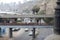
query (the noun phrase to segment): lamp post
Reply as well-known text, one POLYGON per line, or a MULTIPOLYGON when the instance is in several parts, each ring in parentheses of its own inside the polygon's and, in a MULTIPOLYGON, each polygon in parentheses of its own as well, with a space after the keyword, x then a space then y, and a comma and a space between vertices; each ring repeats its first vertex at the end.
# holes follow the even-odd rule
POLYGON ((37 28, 33 28, 33 38, 35 38, 35 29, 37 28))
POLYGON ((12 34, 12 28, 9 28, 9 37, 12 38, 13 37, 12 34))
POLYGON ((45 40, 60 40, 60 0, 57 0, 56 4, 57 2, 57 7, 55 9, 55 20, 54 25, 55 25, 53 29, 54 29, 54 34, 51 35, 46 38, 45 40))
POLYGON ((55 9, 55 23, 54 32, 55 34, 59 34, 60 36, 60 0, 58 0, 57 3, 57 7, 55 9))

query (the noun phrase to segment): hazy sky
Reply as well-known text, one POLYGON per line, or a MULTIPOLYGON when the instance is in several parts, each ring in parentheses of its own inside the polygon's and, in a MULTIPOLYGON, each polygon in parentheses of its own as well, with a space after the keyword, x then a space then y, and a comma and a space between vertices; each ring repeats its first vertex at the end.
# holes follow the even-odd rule
POLYGON ((0 0, 0 2, 7 3, 15 2, 18 3, 18 1, 21 1, 19 2, 23 3, 27 1, 31 1, 30 0, 0 0))

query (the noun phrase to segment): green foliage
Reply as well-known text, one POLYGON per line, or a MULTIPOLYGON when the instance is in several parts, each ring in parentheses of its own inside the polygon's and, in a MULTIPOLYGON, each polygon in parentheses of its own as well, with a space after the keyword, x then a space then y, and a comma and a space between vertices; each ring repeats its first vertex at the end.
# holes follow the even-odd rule
POLYGON ((17 22, 22 22, 22 20, 17 20, 17 22))
POLYGON ((53 19, 50 23, 53 25, 54 24, 54 20, 53 19))
POLYGON ((24 9, 23 12, 28 13, 31 11, 27 9, 24 9))
POLYGON ((51 24, 53 22, 53 18, 45 18, 43 19, 47 24, 51 24))
POLYGON ((17 22, 22 22, 22 18, 21 20, 17 20, 17 22))
POLYGON ((38 12, 38 15, 42 15, 46 13, 44 12, 46 11, 42 10, 38 12))
POLYGON ((32 11, 38 13, 38 12, 40 9, 40 7, 36 5, 34 7, 33 5, 32 11))

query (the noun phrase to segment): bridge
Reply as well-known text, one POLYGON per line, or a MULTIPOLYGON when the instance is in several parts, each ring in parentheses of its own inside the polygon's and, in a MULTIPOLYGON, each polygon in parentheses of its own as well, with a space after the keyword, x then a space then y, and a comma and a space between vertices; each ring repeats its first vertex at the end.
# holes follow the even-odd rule
MULTIPOLYGON (((46 18, 54 18, 54 15, 53 14, 45 14, 45 15, 17 15, 17 14, 14 14, 14 15, 13 14, 0 14, 0 18, 45 18, 46 17, 46 18)), ((34 26, 34 24, 33 25, 28 25, 28 26, 27 25, 24 25, 23 27, 21 24, 22 24, 21 22, 20 24, 12 23, 12 25, 9 24, 7 23, 7 24, 6 23, 5 24, 3 23, 3 25, 0 23, 0 27, 4 26, 3 27, 6 27, 7 28, 8 25, 9 25, 9 27, 12 27, 13 28, 13 27, 20 27, 20 28, 24 28, 25 27, 25 28, 31 28, 32 26, 34 26), (17 26, 16 26, 17 25, 17 26), (21 27, 22 26, 22 27, 21 27), (29 26, 29 27, 28 27, 29 26)), ((40 28, 41 27, 41 25, 40 25, 37 27, 37 25, 35 24, 35 28, 40 28)), ((46 25, 44 28, 50 25, 46 25)), ((42 26, 44 26, 43 24, 42 26)), ((24 24, 24 23, 23 23, 24 24)), ((43 28, 43 27, 42 28, 43 28)))
POLYGON ((18 15, 14 14, 16 15, 6 14, 0 14, 0 18, 42 18, 46 17, 50 18, 54 18, 54 15, 53 14, 49 14, 41 15, 18 15))
MULTIPOLYGON (((14 24, 10 25, 12 24, 5 24, 7 23, 3 24, 5 23, 1 24, 0 22, 0 28, 6 27, 4 28, 10 28, 10 35, 9 35, 11 39, 12 35, 12 28, 33 28, 33 38, 35 38, 35 28, 53 28, 53 26, 51 25, 35 25, 37 24, 32 25, 28 24, 24 25, 18 24, 20 25, 14 24)), ((15 15, 7 14, 0 14, 0 18, 54 18, 54 15, 48 14, 50 15, 19 15, 13 14, 15 15)))

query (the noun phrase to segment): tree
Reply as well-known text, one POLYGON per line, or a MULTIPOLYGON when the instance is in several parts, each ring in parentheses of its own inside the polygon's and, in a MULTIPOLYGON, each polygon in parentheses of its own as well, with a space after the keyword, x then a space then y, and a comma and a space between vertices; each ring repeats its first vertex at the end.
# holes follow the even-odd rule
POLYGON ((46 13, 44 12, 46 11, 42 10, 40 11, 39 11, 37 15, 42 15, 46 13))
POLYGON ((43 18, 44 21, 48 24, 53 24, 52 21, 53 23, 53 18, 43 18))
POLYGON ((29 13, 30 11, 31 10, 25 9, 24 8, 23 12, 29 13))
MULTIPOLYGON (((36 5, 35 6, 34 5, 32 9, 33 13, 34 15, 36 13, 37 15, 40 9, 40 6, 36 5)), ((36 18, 37 24, 38 24, 40 18, 36 18)))
POLYGON ((35 7, 34 5, 32 9, 33 13, 33 14, 38 13, 38 12, 40 9, 41 8, 37 5, 35 5, 35 7))

